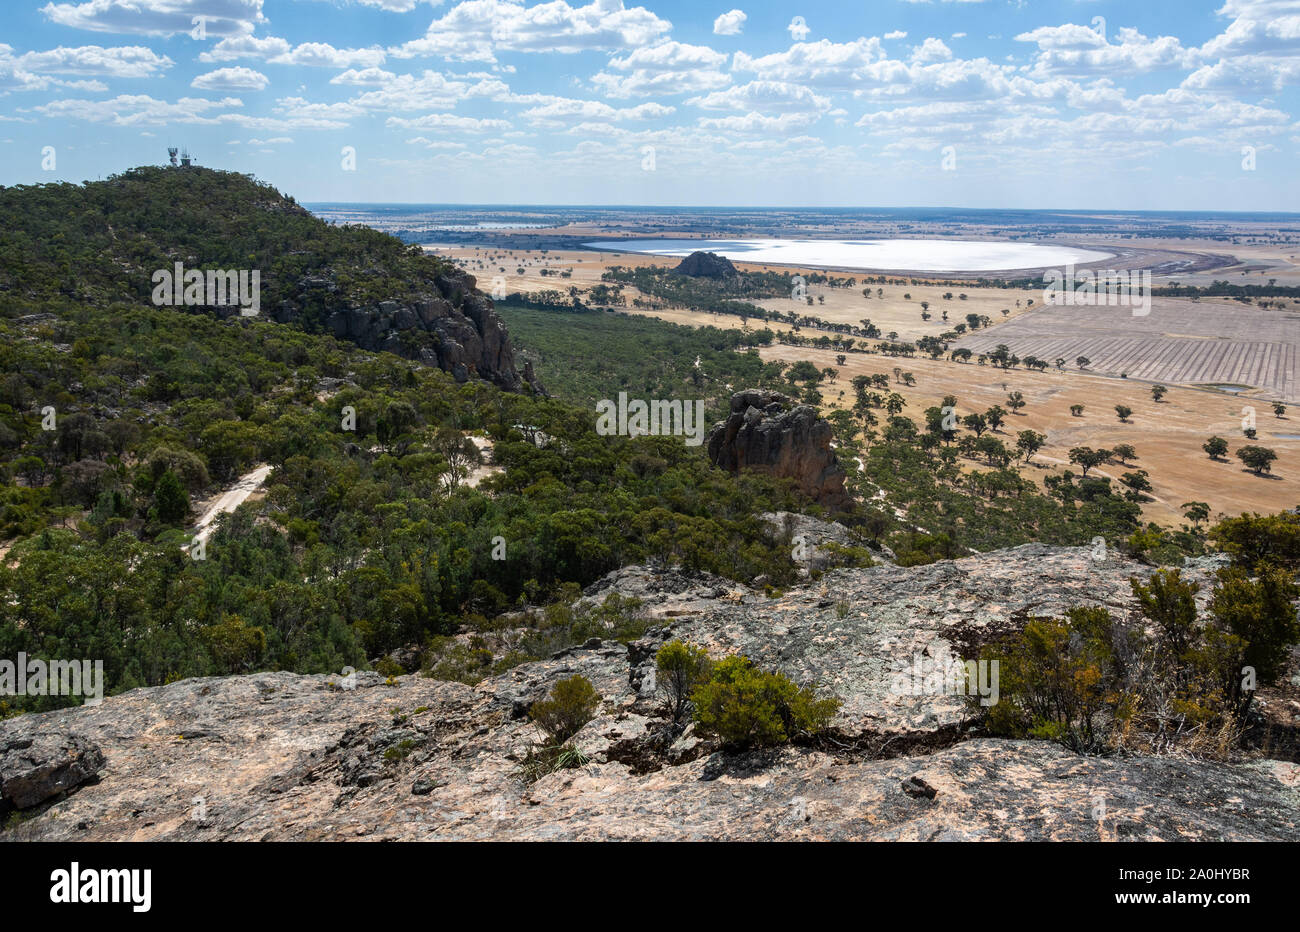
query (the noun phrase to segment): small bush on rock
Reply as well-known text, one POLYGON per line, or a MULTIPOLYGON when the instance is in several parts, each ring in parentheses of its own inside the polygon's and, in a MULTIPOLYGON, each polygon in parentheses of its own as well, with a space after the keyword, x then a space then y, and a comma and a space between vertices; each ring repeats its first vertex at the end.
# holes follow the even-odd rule
POLYGON ((1099 608, 1074 608, 1067 611, 1065 619, 1035 618, 1028 621, 1022 633, 1004 649, 986 653, 985 659, 999 661, 1001 701, 986 710, 986 723, 991 733, 1014 737, 1034 737, 1057 741, 1077 751, 1099 751, 1103 742, 1101 731, 1104 711, 1113 711, 1109 700, 1117 701, 1123 693, 1112 635, 1113 623, 1108 612, 1099 608))
POLYGON ((738 747, 762 747, 779 745, 815 735, 824 729, 841 704, 836 698, 818 699, 812 689, 799 686, 781 673, 758 670, 747 657, 737 655, 726 658, 714 665, 711 678, 696 688, 691 697, 695 720, 702 733, 719 736, 726 744, 738 747))
POLYGON ((531 784, 553 773, 567 769, 579 769, 589 763, 589 758, 573 745, 568 744, 530 749, 517 774, 527 783, 531 784))
POLYGON ((530 709, 530 718, 546 733, 552 744, 562 745, 594 717, 600 705, 600 696, 590 681, 579 673, 571 677, 558 681, 553 687, 549 698, 535 702, 530 709))
POLYGON ((691 694, 696 687, 709 679, 712 669, 711 662, 703 649, 677 639, 663 644, 656 655, 656 687, 666 700, 670 716, 675 723, 681 721, 688 708, 691 694))

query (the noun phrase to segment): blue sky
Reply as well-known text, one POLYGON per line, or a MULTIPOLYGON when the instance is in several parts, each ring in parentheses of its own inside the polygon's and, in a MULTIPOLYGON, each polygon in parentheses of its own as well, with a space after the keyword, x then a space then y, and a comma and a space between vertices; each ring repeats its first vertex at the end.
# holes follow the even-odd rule
POLYGON ((253 173, 304 200, 412 202, 1300 210, 1300 0, 1127 0, 869 0, 857 3, 636 0, 467 0, 70 0, 46 3, 7 0, 0 38, 0 184, 94 179, 140 164, 163 162, 167 145, 187 146, 203 165, 253 173))

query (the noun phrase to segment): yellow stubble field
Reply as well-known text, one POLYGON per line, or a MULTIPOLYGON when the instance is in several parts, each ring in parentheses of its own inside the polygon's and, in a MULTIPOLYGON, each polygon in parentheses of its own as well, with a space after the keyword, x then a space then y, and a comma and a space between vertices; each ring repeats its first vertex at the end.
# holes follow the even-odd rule
POLYGON ((1037 479, 1068 468, 1068 450, 1079 445, 1106 449, 1125 442, 1135 448, 1139 457, 1127 468, 1109 464, 1096 471, 1115 479, 1135 467, 1147 470, 1156 500, 1143 507, 1148 518, 1162 524, 1178 524, 1184 501, 1208 502, 1213 513, 1274 512, 1300 504, 1300 440, 1276 436, 1280 434, 1300 435, 1300 409, 1291 409, 1285 419, 1274 418, 1270 404, 1255 403, 1258 438, 1251 442, 1241 433, 1242 407, 1252 401, 1215 391, 1170 386, 1161 403, 1153 401, 1149 383, 1100 377, 1074 371, 1038 373, 918 358, 904 359, 880 355, 849 354, 844 365, 837 364, 835 352, 787 345, 760 349, 763 359, 793 362, 803 359, 839 370, 836 382, 822 384, 827 408, 853 406, 852 377, 863 374, 892 374, 895 367, 914 373, 916 386, 892 385, 908 402, 904 414, 921 424, 925 408, 940 404, 945 394, 957 397, 958 415, 985 411, 996 403, 1006 407, 1008 392, 1021 391, 1027 404, 1019 414, 1009 414, 999 439, 1012 448, 1018 431, 1032 428, 1048 438, 1034 462, 1039 466, 1023 473, 1037 479), (1232 453, 1249 442, 1272 448, 1279 454, 1271 477, 1258 477, 1245 469, 1232 453), (1224 437, 1230 444, 1229 461, 1212 462, 1200 447, 1212 434, 1224 437), (1114 408, 1121 404, 1133 409, 1129 423, 1121 423, 1114 408), (1085 406, 1082 417, 1072 416, 1070 407, 1076 403, 1085 406))

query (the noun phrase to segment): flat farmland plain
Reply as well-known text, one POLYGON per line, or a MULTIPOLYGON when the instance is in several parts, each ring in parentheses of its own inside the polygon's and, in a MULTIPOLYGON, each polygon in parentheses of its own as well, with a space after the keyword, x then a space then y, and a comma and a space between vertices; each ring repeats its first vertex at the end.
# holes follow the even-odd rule
POLYGON ((1021 391, 1027 404, 1020 412, 1010 415, 997 437, 1012 447, 1019 431, 1033 428, 1048 439, 1023 476, 1040 481, 1069 467, 1068 450, 1079 445, 1107 449, 1124 442, 1134 446, 1140 456, 1128 466, 1109 464, 1091 472, 1117 480, 1126 470, 1147 469, 1155 498, 1142 507, 1146 518, 1170 527, 1182 523, 1183 502, 1202 501, 1210 505, 1213 514, 1270 513, 1300 505, 1300 434, 1293 411, 1278 419, 1267 406, 1257 410, 1258 440, 1247 440, 1241 433, 1241 399, 1225 393, 1173 386, 1159 404, 1153 400, 1149 385, 1068 370, 1037 373, 937 360, 851 353, 840 366, 833 350, 776 345, 758 350, 764 360, 807 361, 837 370, 836 381, 821 384, 825 411, 853 406, 852 377, 884 373, 908 404, 902 414, 922 424, 926 407, 940 405, 945 394, 956 395, 958 416, 1006 404, 1008 392, 1021 391), (1231 454, 1250 442, 1274 449, 1279 455, 1271 476, 1255 476, 1231 454), (1200 446, 1213 434, 1229 440, 1231 452, 1227 461, 1211 461, 1200 446), (914 373, 916 384, 909 387, 894 380, 894 368, 914 373), (1118 420, 1114 405, 1127 404, 1134 412, 1127 423, 1118 420), (1084 404, 1082 416, 1071 415, 1070 405, 1084 404))
MULTIPOLYGON (((1024 475, 1039 480, 1068 468, 1068 452, 1074 446, 1108 447, 1131 442, 1141 455, 1129 466, 1106 465, 1095 472, 1115 479, 1132 468, 1148 469, 1156 498, 1142 508, 1147 518, 1173 527, 1182 522, 1181 504, 1205 500, 1216 514, 1275 511, 1300 505, 1300 430, 1295 407, 1276 419, 1266 398, 1299 405, 1300 305, 1265 309, 1220 299, 1154 299, 1149 316, 1134 317, 1129 307, 1042 306, 1042 290, 978 288, 969 282, 914 283, 906 285, 884 284, 867 299, 860 289, 810 285, 815 307, 776 297, 755 302, 782 313, 797 307, 828 321, 857 323, 865 317, 906 341, 947 330, 973 312, 990 318, 994 326, 965 336, 957 344, 982 354, 1005 342, 1016 354, 1068 360, 1064 371, 1031 372, 917 357, 907 359, 851 353, 841 366, 834 351, 777 344, 760 350, 763 359, 793 362, 804 359, 839 370, 836 382, 822 384, 827 409, 851 406, 853 375, 912 371, 916 386, 892 385, 908 399, 907 415, 920 420, 923 409, 954 393, 961 415, 1005 403, 1008 391, 1022 390, 1029 406, 1009 419, 1000 438, 1013 445, 1017 430, 1031 428, 1047 435, 1047 444, 1024 475), (1272 477, 1255 477, 1231 454, 1227 462, 1211 461, 1200 447, 1212 433, 1228 438, 1232 451, 1254 441, 1279 453, 1272 477), (1241 433, 1243 405, 1255 406, 1259 437, 1250 442, 1241 433), (1164 401, 1155 403, 1149 389, 1156 381, 1170 387, 1164 401), (1114 405, 1125 404, 1136 412, 1128 424, 1118 421, 1114 405), (1092 360, 1086 371, 1077 370, 1075 359, 1082 354, 1092 360), (1241 386, 1239 394, 1208 389, 1214 385, 1241 386), (932 319, 921 321, 921 301, 928 302, 932 319), (1084 404, 1083 417, 1072 416, 1069 406, 1084 404)), ((464 264, 486 288, 503 267, 508 290, 589 289, 609 266, 666 265, 673 260, 629 254, 454 247, 437 250, 464 264)), ((742 319, 680 307, 626 307, 625 311, 690 326, 742 327, 742 319)), ((784 268, 736 263, 742 272, 784 268)), ((767 322, 773 330, 789 331, 787 323, 767 322)), ((626 297, 645 297, 629 287, 626 297)))
MULTIPOLYGON (((976 287, 974 282, 948 281, 925 283, 919 276, 915 285, 871 284, 872 298, 862 295, 863 277, 877 273, 835 272, 836 277, 859 279, 854 287, 831 287, 825 284, 808 284, 806 293, 815 301, 812 306, 785 296, 752 300, 755 305, 784 314, 795 311, 833 323, 859 324, 868 318, 885 334, 895 332, 901 340, 914 341, 925 335, 937 336, 965 320, 965 314, 975 313, 1001 322, 1025 312, 1028 300, 1042 301, 1042 290, 1007 289, 976 287), (922 302, 927 302, 931 320, 922 320, 922 302), (950 319, 942 320, 946 310, 950 319)), ((492 289, 494 277, 500 275, 507 291, 537 292, 577 287, 584 292, 602 281, 602 273, 613 266, 674 268, 680 260, 650 255, 588 251, 503 250, 486 247, 424 247, 430 251, 452 259, 477 277, 480 288, 492 289), (559 272, 568 272, 569 278, 559 278, 559 272)), ((631 299, 640 298, 651 304, 660 304, 631 286, 624 289, 628 304, 622 310, 687 325, 741 328, 745 324, 738 316, 713 314, 681 307, 634 307, 631 299)), ((826 270, 737 262, 740 272, 787 272, 808 277, 826 270)), ((749 320, 749 326, 788 332, 792 328, 783 322, 749 320)), ((805 334, 817 335, 818 331, 804 329, 805 334)))
POLYGON ((1031 354, 1052 362, 1063 357, 1071 368, 1078 356, 1088 357, 1093 373, 1174 385, 1225 385, 1250 387, 1249 396, 1300 403, 1297 372, 1300 349, 1300 306, 1290 305, 1284 309, 1268 309, 1232 303, 1155 298, 1148 316, 1134 316, 1131 308, 1056 305, 1036 307, 990 329, 968 335, 955 345, 986 354, 1002 343, 1022 358, 1031 354))

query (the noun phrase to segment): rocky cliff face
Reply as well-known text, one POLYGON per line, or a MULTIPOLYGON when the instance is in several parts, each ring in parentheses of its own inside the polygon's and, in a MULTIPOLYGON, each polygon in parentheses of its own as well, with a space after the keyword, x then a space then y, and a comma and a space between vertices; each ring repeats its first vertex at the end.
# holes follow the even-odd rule
MULTIPOLYGON (((508 331, 494 310, 492 300, 477 290, 475 277, 460 270, 433 278, 427 293, 410 302, 383 301, 374 306, 330 310, 324 317, 324 325, 334 336, 372 350, 385 351, 440 367, 462 382, 472 378, 485 379, 508 391, 520 391, 526 383, 539 392, 543 389, 528 363, 521 374, 517 369, 508 331)), ((321 304, 331 306, 338 286, 328 278, 306 277, 298 283, 297 300, 283 300, 270 315, 280 323, 298 322, 305 308, 321 304)))
MULTIPOLYGON (((26 716, 0 723, 0 794, 16 811, 0 838, 59 840, 523 839, 1300 840, 1300 765, 1262 758, 1237 765, 1161 757, 1083 757, 1046 742, 998 740, 969 734, 957 697, 900 695, 890 688, 890 666, 900 658, 951 651, 965 657, 990 636, 1078 603, 1102 604, 1121 615, 1134 607, 1127 579, 1150 570, 1114 555, 1094 562, 1088 549, 1027 546, 929 566, 839 570, 774 600, 718 578, 629 566, 600 580, 583 597, 602 601, 611 591, 640 598, 655 627, 633 644, 596 640, 470 686, 413 676, 358 675, 353 689, 338 677, 275 673, 185 681, 108 698, 98 707, 26 716), (681 637, 720 652, 740 651, 801 681, 815 681, 845 701, 821 746, 732 754, 693 734, 670 731, 654 688, 653 651, 669 637, 681 637), (576 673, 588 676, 604 698, 600 713, 574 739, 588 763, 526 783, 520 765, 539 735, 525 713, 558 679, 576 673)), ((1209 565, 1188 569, 1191 577, 1205 582, 1209 565)))
POLYGON ((810 405, 794 405, 787 396, 774 391, 746 390, 732 395, 729 418, 715 425, 709 436, 707 448, 710 461, 731 472, 752 469, 797 481, 799 488, 820 504, 833 510, 847 509, 852 503, 844 486, 845 475, 831 446, 832 430, 810 405))

